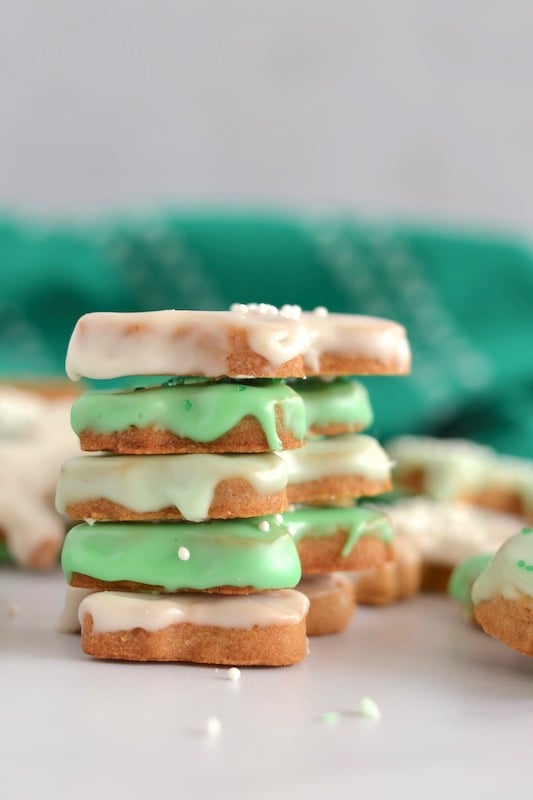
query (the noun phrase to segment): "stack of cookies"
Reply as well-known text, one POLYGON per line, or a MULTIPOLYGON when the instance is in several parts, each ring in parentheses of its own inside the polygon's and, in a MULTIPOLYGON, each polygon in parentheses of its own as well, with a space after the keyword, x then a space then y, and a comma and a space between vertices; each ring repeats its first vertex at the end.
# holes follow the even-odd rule
POLYGON ((307 424, 306 444, 301 450, 282 453, 289 470, 289 500, 294 506, 284 519, 296 542, 304 576, 299 588, 309 597, 311 604, 308 620, 308 634, 316 635, 338 632, 346 628, 355 608, 353 582, 344 573, 381 568, 394 557, 390 522, 384 514, 357 504, 360 498, 382 494, 392 488, 390 459, 375 439, 360 432, 372 424, 373 416, 367 390, 350 376, 373 374, 403 374, 409 370, 410 356, 404 328, 390 321, 358 316, 329 314, 322 308, 302 315, 310 336, 310 347, 304 358, 307 380, 290 383, 305 401, 307 424))
POLYGON ((72 380, 85 377, 95 380, 137 376, 145 380, 145 387, 130 391, 92 392, 79 397, 72 408, 72 424, 84 451, 93 451, 65 462, 57 485, 57 509, 82 522, 70 530, 63 547, 62 565, 71 589, 83 597, 78 609, 83 651, 98 658, 276 666, 297 663, 307 654, 306 619, 309 602, 304 594, 294 590, 302 574, 295 542, 281 522, 288 506, 286 462, 276 453, 301 446, 305 429, 304 406, 300 397, 281 379, 304 376, 303 355, 308 346, 308 334, 301 322, 265 307, 252 309, 240 306, 229 312, 162 311, 128 314, 96 313, 81 317, 74 330, 67 353, 67 371, 72 380))

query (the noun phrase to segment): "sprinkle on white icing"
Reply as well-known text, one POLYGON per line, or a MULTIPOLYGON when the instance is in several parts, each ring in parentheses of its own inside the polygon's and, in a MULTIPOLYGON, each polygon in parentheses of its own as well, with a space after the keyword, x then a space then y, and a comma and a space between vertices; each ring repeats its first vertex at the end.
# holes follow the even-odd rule
POLYGON ((228 669, 227 674, 227 678, 232 681, 236 681, 239 680, 241 676, 241 672, 239 668, 236 667, 232 667, 228 669))
POLYGON ((518 533, 514 534, 503 543, 487 566, 474 583, 471 595, 474 605, 498 595, 510 600, 515 600, 525 596, 533 599, 533 529, 527 528, 518 533))
POLYGON ((266 520, 262 520, 258 525, 258 529, 262 531, 263 532, 268 532, 270 529, 270 523, 266 520))
POLYGON ((391 521, 396 541, 403 539, 413 543, 426 562, 439 563, 453 565, 479 552, 494 552, 505 540, 519 529, 522 523, 517 517, 460 503, 443 503, 424 497, 405 498, 389 505, 378 506, 378 510, 386 514, 391 521))
POLYGON ((184 561, 188 561, 190 557, 190 553, 189 549, 184 546, 180 546, 178 550, 178 555, 179 559, 184 561))
POLYGON ((332 476, 359 476, 367 480, 383 481, 390 477, 391 463, 386 453, 376 440, 364 434, 346 434, 339 436, 310 440, 301 448, 291 451, 284 451, 279 454, 287 464, 289 476, 289 484, 296 484, 332 476))
POLYGON ((197 594, 153 595, 136 593, 96 592, 83 599, 79 607, 79 620, 82 625, 86 614, 91 614, 95 632, 101 633, 132 630, 139 627, 152 633, 185 622, 201 626, 244 629, 277 625, 297 624, 306 616, 309 606, 309 599, 297 590, 285 589, 242 596, 197 594))
POLYGON ((207 518, 217 484, 221 481, 236 478, 245 478, 259 495, 268 495, 283 491, 287 484, 287 470, 285 462, 274 453, 230 455, 206 454, 129 456, 111 455, 85 455, 66 461, 63 465, 57 487, 56 508, 64 513, 71 504, 104 498, 139 513, 159 510, 171 506, 176 506, 185 518, 192 521, 200 521, 207 518))

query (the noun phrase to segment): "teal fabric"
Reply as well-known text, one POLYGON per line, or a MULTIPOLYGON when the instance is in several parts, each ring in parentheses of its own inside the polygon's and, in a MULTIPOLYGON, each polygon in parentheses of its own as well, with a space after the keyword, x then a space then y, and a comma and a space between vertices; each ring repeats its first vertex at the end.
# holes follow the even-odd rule
POLYGON ((340 217, 218 210, 168 213, 71 225, 48 225, 6 217, 0 224, 0 378, 63 376, 64 358, 70 333, 79 315, 96 310, 131 311, 165 308, 226 308, 233 302, 292 303, 310 309, 322 304, 332 311, 386 316, 406 325, 413 350, 413 371, 411 377, 378 377, 364 380, 370 391, 376 418, 372 433, 382 440, 404 433, 467 437, 494 445, 502 452, 533 457, 533 254, 527 237, 471 231, 451 231, 340 217))

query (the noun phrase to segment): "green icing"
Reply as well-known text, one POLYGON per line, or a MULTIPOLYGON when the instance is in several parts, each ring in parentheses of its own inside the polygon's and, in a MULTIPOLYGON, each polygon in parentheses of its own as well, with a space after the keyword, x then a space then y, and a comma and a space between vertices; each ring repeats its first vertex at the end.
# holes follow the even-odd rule
POLYGON ((297 543, 302 538, 325 538, 333 535, 340 530, 347 533, 347 538, 342 550, 342 555, 347 557, 361 536, 368 535, 380 538, 390 544, 393 540, 393 532, 390 522, 383 514, 358 506, 346 507, 301 507, 283 514, 283 522, 297 543))
POLYGON ((171 592, 187 589, 205 590, 213 587, 227 585, 242 587, 250 586, 258 590, 289 588, 297 584, 301 576, 300 564, 294 541, 284 528, 271 516, 242 520, 211 521, 206 523, 108 523, 80 524, 70 530, 65 540, 62 553, 62 567, 68 579, 76 572, 105 581, 127 580, 154 586, 159 585, 171 592), (178 551, 183 554, 182 548, 189 552, 188 559, 179 558, 178 551), (269 530, 263 532, 259 527, 260 522, 267 523, 269 530))
POLYGON ((0 540, 0 563, 11 562, 12 558, 5 540, 0 540))
POLYGON ((291 386, 297 391, 304 401, 308 428, 330 424, 356 425, 362 429, 369 427, 373 421, 373 414, 367 390, 362 384, 350 378, 342 378, 326 381, 315 378, 291 382, 291 386))
POLYGON ((447 587, 448 594, 466 613, 471 618, 473 609, 473 603, 471 597, 471 592, 473 584, 481 573, 487 566, 493 557, 493 553, 478 553, 464 560, 453 569, 447 587))
POLYGON ((126 392, 89 392, 77 398, 72 407, 71 425, 77 435, 86 430, 104 434, 125 430, 131 426, 140 427, 150 426, 169 430, 178 436, 205 443, 215 440, 230 430, 248 415, 255 417, 262 428, 271 450, 279 450, 282 446, 276 430, 276 406, 281 408, 283 426, 301 440, 304 436, 306 428, 304 403, 297 393, 284 383, 277 381, 259 381, 251 383, 219 382, 207 382, 203 381, 142 389, 126 392))

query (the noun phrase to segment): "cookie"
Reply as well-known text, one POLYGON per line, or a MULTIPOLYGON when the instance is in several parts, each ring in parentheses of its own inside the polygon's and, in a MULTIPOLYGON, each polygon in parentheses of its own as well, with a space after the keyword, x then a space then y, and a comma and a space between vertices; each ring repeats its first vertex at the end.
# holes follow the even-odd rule
POLYGON ((362 605, 385 605, 410 598, 418 593, 421 587, 422 569, 422 564, 420 552, 414 544, 408 541, 406 537, 394 537, 394 559, 374 569, 365 570, 350 574, 354 587, 354 591, 357 602, 362 605))
POLYGON ((61 395, 42 395, 36 392, 7 385, 0 387, 0 463, 2 474, 0 493, 0 539, 10 558, 19 566, 31 569, 45 570, 56 566, 68 521, 55 511, 53 500, 57 477, 62 460, 79 452, 79 445, 69 426, 69 414, 71 399, 61 395))
POLYGON ((386 319, 359 315, 329 313, 323 308, 319 308, 312 312, 303 312, 300 317, 308 331, 310 343, 304 354, 305 371, 307 376, 378 375, 400 375, 409 373, 411 362, 410 349, 404 326, 386 319))
POLYGON ((309 574, 366 569, 381 565, 393 557, 392 542, 393 536, 390 524, 382 514, 354 505, 346 507, 308 507, 296 508, 282 515, 284 525, 293 537, 299 555, 303 574, 309 574))
POLYGON ((513 535, 505 541, 473 584, 471 595, 475 620, 479 623, 485 632, 512 648, 526 655, 533 655, 533 528, 524 528, 521 532, 513 535))
POLYGON ((302 446, 306 428, 305 406, 298 394, 283 382, 271 380, 252 383, 221 381, 172 383, 164 386, 118 392, 94 392, 81 395, 73 404, 71 418, 73 430, 79 435, 82 449, 86 451, 108 451, 127 454, 220 453, 251 453, 292 449, 302 446))
POLYGON ((285 451, 279 454, 287 464, 289 480, 287 491, 289 503, 323 504, 332 503, 336 504, 362 496, 370 496, 388 491, 392 488, 391 477, 391 463, 387 455, 375 439, 363 434, 346 434, 346 435, 309 440, 301 449, 293 451, 285 451))
POLYGON ((305 412, 307 423, 307 436, 334 436, 347 433, 360 431, 369 427, 373 421, 373 414, 367 390, 362 384, 350 378, 343 377, 328 380, 315 378, 293 381, 290 385, 301 397, 305 406, 305 412))
POLYGON ((185 519, 196 522, 208 519, 224 519, 234 517, 250 517, 284 511, 287 506, 287 469, 283 460, 273 453, 231 455, 209 454, 167 455, 85 455, 68 460, 63 464, 57 485, 56 508, 74 519, 121 520, 170 520, 185 519))
POLYGON ((389 517, 397 543, 405 538, 419 550, 422 560, 422 589, 446 592, 453 567, 468 557, 480 552, 495 551, 521 524, 518 518, 461 503, 443 503, 424 497, 412 497, 377 507, 389 517))
POLYGON ((473 614, 473 604, 471 595, 473 585, 481 573, 487 566, 495 553, 478 553, 467 558, 456 565, 453 569, 448 583, 447 590, 449 597, 460 607, 465 618, 470 621, 474 621, 473 614))
POLYGON ((62 551, 62 568, 70 585, 82 588, 172 593, 184 590, 235 594, 294 587, 301 578, 301 566, 293 538, 277 519, 270 517, 261 519, 214 521, 203 523, 82 523, 69 530, 62 551))
POLYGON ((344 573, 328 573, 326 574, 309 575, 303 576, 296 589, 303 593, 309 600, 309 610, 306 621, 307 636, 318 636, 339 633, 345 630, 353 616, 356 608, 353 586, 344 573))
POLYGON ((236 304, 231 311, 204 311, 168 310, 131 313, 96 312, 84 315, 78 320, 69 342, 66 360, 66 370, 70 379, 75 381, 81 378, 106 379, 138 375, 166 375, 244 378, 279 378, 304 376, 302 354, 308 348, 309 336, 302 322, 280 313, 270 305, 255 309, 236 304))
POLYGON ((158 596, 132 593, 100 592, 90 595, 81 602, 79 612, 81 622, 83 651, 96 658, 141 661, 172 661, 239 666, 284 666, 297 663, 305 658, 308 650, 305 620, 309 604, 305 595, 292 589, 244 597, 193 595, 158 596))

